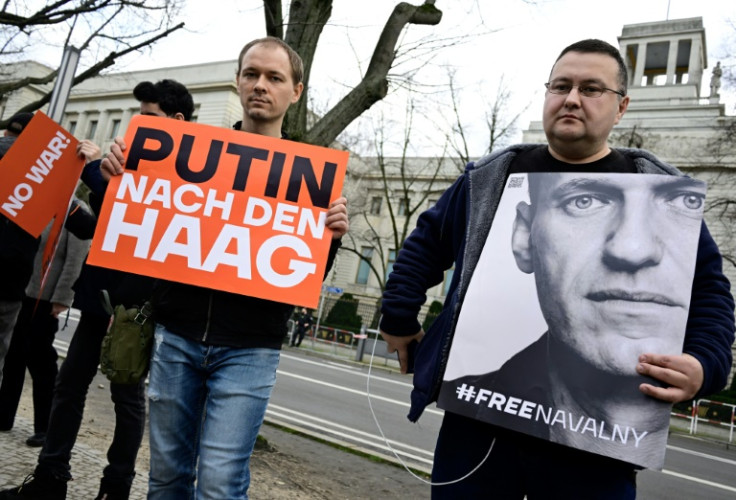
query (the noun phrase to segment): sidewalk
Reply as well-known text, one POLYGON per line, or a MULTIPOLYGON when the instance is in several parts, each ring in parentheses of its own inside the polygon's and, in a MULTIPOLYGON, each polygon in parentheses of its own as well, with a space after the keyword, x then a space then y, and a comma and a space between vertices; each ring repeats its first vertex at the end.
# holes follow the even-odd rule
MULTIPOLYGON (((101 381, 98 376, 90 387, 84 418, 78 439, 72 451, 71 467, 74 480, 69 482, 67 498, 71 500, 96 498, 103 469, 107 464, 106 452, 114 426, 114 413, 109 398, 109 391, 103 375, 101 381)), ((31 379, 27 378, 13 430, 6 432, 0 432, 0 455, 2 459, 0 469, 0 489, 18 486, 22 483, 24 478, 34 470, 40 449, 27 446, 24 441, 33 434, 31 388, 31 379)), ((131 492, 131 499, 144 499, 147 491, 148 438, 146 434, 140 451, 136 475, 131 492)))
MULTIPOLYGON (((429 487, 401 468, 347 452, 336 447, 273 426, 266 423, 260 433, 267 441, 271 448, 255 450, 251 463, 252 480, 249 495, 252 500, 357 500, 379 498, 383 500, 397 500, 407 498, 429 498, 429 487)), ((71 466, 74 480, 69 482, 67 499, 72 500, 91 500, 97 493, 102 472, 107 462, 105 454, 114 430, 114 411, 110 399, 108 382, 104 375, 98 374, 89 389, 82 426, 72 454, 71 466)), ((24 441, 33 433, 32 423, 31 380, 28 376, 13 430, 0 433, 0 489, 18 486, 34 469, 40 449, 28 447, 24 441)), ((141 500, 146 498, 149 463, 148 435, 146 431, 136 464, 137 475, 134 481, 130 500, 141 500)), ((399 364, 376 357, 373 366, 397 369, 399 364)), ((351 353, 347 350, 336 354, 343 360, 348 360, 351 353)), ((333 345, 320 355, 335 356, 333 345)), ((301 349, 313 350, 303 344, 301 349)))

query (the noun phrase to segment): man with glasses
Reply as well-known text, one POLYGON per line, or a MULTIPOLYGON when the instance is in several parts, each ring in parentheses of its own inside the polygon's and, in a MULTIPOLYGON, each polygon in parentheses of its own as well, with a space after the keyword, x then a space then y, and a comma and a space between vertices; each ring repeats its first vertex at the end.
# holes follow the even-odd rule
MULTIPOLYGON (((442 379, 453 332, 472 276, 486 240, 508 176, 513 173, 536 172, 646 173, 682 176, 680 172, 643 150, 611 149, 606 142, 613 127, 618 123, 628 107, 626 67, 617 48, 599 40, 584 40, 565 47, 555 63, 548 79, 542 121, 549 145, 516 145, 473 162, 433 207, 422 215, 398 256, 383 297, 381 329, 390 351, 397 350, 403 372, 415 368, 410 420, 416 421, 426 406, 435 401, 442 379), (456 269, 443 310, 426 335, 417 319, 427 289, 441 282, 445 271, 454 265, 456 269), (415 367, 408 367, 409 351, 414 349, 415 367)), ((433 474, 433 498, 577 498, 622 499, 636 497, 636 469, 633 465, 498 427, 446 411, 436 447, 433 474)), ((683 354, 642 352, 630 360, 632 370, 661 382, 662 386, 643 383, 638 388, 645 396, 668 402, 687 400, 720 390, 725 385, 731 364, 731 345, 734 339, 733 301, 728 281, 722 273, 722 258, 704 223, 701 227, 683 354)), ((515 335, 490 326, 487 335, 515 335)))

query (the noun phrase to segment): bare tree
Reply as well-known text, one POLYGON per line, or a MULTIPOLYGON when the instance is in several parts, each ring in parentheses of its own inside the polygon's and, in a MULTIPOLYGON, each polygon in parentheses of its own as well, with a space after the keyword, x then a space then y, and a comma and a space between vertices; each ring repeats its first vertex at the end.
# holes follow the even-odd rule
MULTIPOLYGON (((48 2, 21 0, 5 0, 0 11, 0 61, 5 65, 23 58, 31 46, 48 45, 60 48, 68 44, 75 44, 82 53, 82 70, 74 79, 74 86, 96 75, 113 65, 122 57, 150 46, 158 40, 183 27, 184 23, 174 24, 174 18, 178 13, 182 0, 59 0, 48 2)), ((0 97, 30 85, 41 85, 53 82, 57 75, 57 69, 41 76, 17 78, 12 74, 3 74, 4 80, 0 87, 0 97)), ((49 102, 51 94, 51 89, 37 100, 23 106, 19 111, 34 111, 49 102)), ((6 123, 0 121, 0 128, 4 128, 6 123)))
MULTIPOLYGON (((496 149, 509 145, 509 141, 517 129, 517 123, 522 114, 525 113, 531 103, 527 103, 521 110, 511 110, 512 92, 506 84, 502 75, 497 83, 495 96, 492 102, 484 104, 484 125, 487 138, 484 148, 483 154, 487 154, 496 149)), ((447 134, 447 139, 454 157, 458 170, 462 171, 471 159, 467 121, 462 115, 460 108, 460 90, 457 86, 455 70, 449 69, 448 74, 448 83, 450 102, 452 113, 451 132, 447 134)))
POLYGON ((730 86, 732 90, 736 88, 736 54, 734 54, 733 48, 736 47, 736 20, 730 19, 726 21, 730 28, 730 32, 728 36, 720 50, 722 58, 723 74, 722 78, 725 86, 730 86))
MULTIPOLYGON (((376 43, 371 60, 361 80, 311 127, 307 125, 307 99, 302 99, 288 111, 284 124, 285 132, 293 139, 328 147, 348 125, 374 104, 386 96, 389 88, 388 75, 397 56, 400 36, 407 25, 437 25, 442 17, 442 12, 434 6, 436 0, 426 0, 420 5, 414 5, 404 2, 397 3, 385 24, 382 32, 376 43)), ((270 35, 282 38, 299 53, 304 62, 305 69, 304 78, 305 92, 308 92, 311 69, 320 36, 332 13, 332 0, 291 0, 287 20, 282 11, 281 0, 264 0, 266 31, 270 35)))
POLYGON ((707 180, 711 187, 709 195, 706 200, 705 214, 713 226, 712 230, 718 235, 719 248, 725 261, 736 268, 736 198, 733 194, 736 190, 736 181, 730 167, 736 159, 736 117, 724 117, 719 126, 715 127, 713 136, 708 142, 704 152, 712 159, 713 166, 708 170, 716 172, 707 180))
MULTIPOLYGON (((438 124, 439 129, 447 128, 451 130, 434 149, 438 153, 429 157, 417 157, 411 148, 417 141, 418 132, 414 127, 418 115, 417 100, 430 101, 433 108, 437 108, 438 102, 435 95, 429 99, 411 94, 407 104, 401 132, 394 133, 395 128, 382 114, 371 134, 371 147, 364 159, 365 167, 351 169, 351 185, 356 188, 354 193, 350 193, 352 226, 349 234, 350 244, 344 244, 343 249, 353 253, 368 265, 380 289, 384 289, 392 253, 394 257, 403 246, 420 213, 429 207, 431 199, 437 200, 468 162, 473 159, 469 142, 467 120, 463 119, 459 104, 459 95, 454 72, 450 69, 448 83, 452 122, 449 127, 445 124, 438 124), (371 247, 371 256, 362 255, 363 247, 371 247), (398 155, 387 154, 388 150, 399 151, 398 155), (400 141, 391 141, 396 137, 400 137, 400 141)), ((485 120, 482 125, 487 131, 489 141, 480 153, 484 154, 508 141, 523 110, 518 112, 510 112, 511 93, 501 78, 493 102, 486 105, 485 120)))
POLYGON ((415 158, 410 149, 412 140, 415 112, 414 103, 410 100, 406 112, 403 131, 400 136, 400 155, 391 157, 386 151, 390 143, 391 129, 383 116, 374 131, 372 148, 375 155, 365 159, 365 168, 351 171, 351 180, 357 191, 351 197, 351 218, 354 222, 348 235, 350 240, 341 248, 355 254, 368 265, 380 288, 384 289, 391 262, 390 254, 397 255, 413 226, 419 213, 425 209, 432 196, 439 196, 455 177, 455 172, 451 169, 448 176, 446 149, 439 156, 420 158, 415 158), (368 245, 375 251, 370 258, 362 254, 361 247, 368 245), (373 198, 380 198, 377 210, 373 198))

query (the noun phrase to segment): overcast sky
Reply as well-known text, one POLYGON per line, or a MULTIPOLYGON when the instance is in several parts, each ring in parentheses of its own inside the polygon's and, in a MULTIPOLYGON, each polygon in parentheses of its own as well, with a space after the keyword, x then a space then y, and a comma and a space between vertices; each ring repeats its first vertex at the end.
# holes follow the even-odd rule
MULTIPOLYGON (((425 97, 418 106, 427 116, 417 121, 423 124, 434 122, 426 133, 416 138, 417 154, 430 144, 439 142, 436 131, 448 129, 441 116, 447 116, 447 94, 442 92, 447 79, 445 66, 454 66, 461 91, 459 95, 464 121, 473 138, 473 154, 480 154, 486 142, 483 111, 493 99, 500 77, 513 92, 509 112, 517 112, 529 106, 519 122, 520 129, 527 128, 529 121, 540 119, 543 88, 552 63, 561 49, 574 41, 591 37, 603 39, 617 46, 623 25, 702 16, 707 36, 708 66, 704 73, 703 90, 707 92, 711 69, 717 61, 726 58, 728 40, 736 47, 736 4, 734 0, 611 0, 603 3, 586 0, 489 1, 485 0, 437 0, 436 5, 444 13, 442 22, 437 27, 411 26, 403 40, 406 46, 419 39, 427 41, 424 47, 465 34, 472 35, 457 45, 445 48, 426 58, 419 50, 396 68, 397 75, 417 70, 417 61, 428 61, 414 77, 423 84, 414 87, 425 97), (422 136, 434 133, 433 139, 422 136)), ((251 39, 265 35, 261 2, 256 0, 188 0, 182 16, 187 28, 161 41, 143 57, 134 57, 113 70, 120 71, 200 63, 210 61, 235 59, 242 45, 251 39)), ((320 40, 311 80, 312 97, 318 109, 333 103, 359 80, 386 19, 398 0, 335 0, 331 19, 320 40)), ((401 122, 407 97, 394 84, 392 95, 371 110, 374 117, 382 113, 401 122)), ((734 113, 734 93, 721 88, 729 115, 734 113)), ((45 53, 40 57, 46 64, 57 65, 61 55, 45 53)), ((364 121, 353 126, 353 130, 368 130, 364 121)), ((520 131, 514 138, 520 140, 520 131)))

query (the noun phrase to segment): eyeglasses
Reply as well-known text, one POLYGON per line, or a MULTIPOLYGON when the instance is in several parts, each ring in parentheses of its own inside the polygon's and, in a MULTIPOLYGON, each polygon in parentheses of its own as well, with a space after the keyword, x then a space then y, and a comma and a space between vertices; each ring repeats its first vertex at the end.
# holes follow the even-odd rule
POLYGON ((579 94, 585 97, 592 98, 597 98, 602 96, 605 91, 614 93, 622 97, 626 96, 624 92, 591 84, 579 85, 574 85, 564 82, 548 82, 544 84, 550 93, 558 95, 567 95, 572 91, 573 87, 577 87, 579 94))

